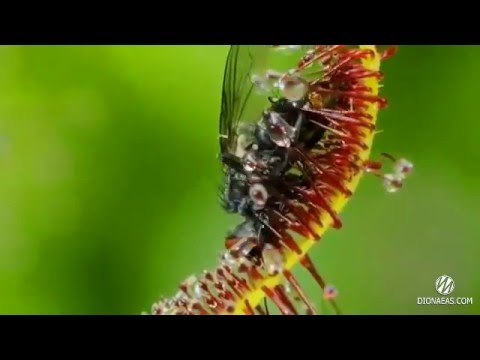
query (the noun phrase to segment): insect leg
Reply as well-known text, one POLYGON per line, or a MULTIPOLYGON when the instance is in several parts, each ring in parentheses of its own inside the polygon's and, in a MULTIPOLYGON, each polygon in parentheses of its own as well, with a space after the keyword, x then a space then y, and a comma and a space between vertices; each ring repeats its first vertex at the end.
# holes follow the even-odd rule
POLYGON ((240 173, 245 174, 245 170, 241 160, 239 157, 230 153, 224 153, 226 154, 222 154, 221 161, 231 169, 235 171, 240 173))
POLYGON ((295 143, 297 142, 300 136, 300 135, 305 118, 303 112, 299 111, 299 114, 296 121, 294 128, 294 132, 293 141, 291 142, 295 143))

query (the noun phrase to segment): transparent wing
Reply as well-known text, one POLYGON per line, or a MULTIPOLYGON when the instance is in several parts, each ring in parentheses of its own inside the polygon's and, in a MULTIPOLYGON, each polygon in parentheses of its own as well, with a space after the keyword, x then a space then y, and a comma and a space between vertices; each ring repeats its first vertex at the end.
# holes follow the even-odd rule
POLYGON ((241 123, 254 123, 260 120, 263 111, 270 106, 269 96, 276 96, 267 74, 283 73, 296 67, 301 58, 311 46, 305 45, 297 45, 293 48, 287 48, 288 51, 283 51, 281 47, 270 45, 232 45, 229 52, 225 68, 220 119, 219 124, 221 153, 235 153, 238 136, 237 131, 241 123))
POLYGON ((245 45, 232 45, 229 52, 225 68, 220 119, 220 146, 222 153, 234 151, 237 137, 237 129, 241 121, 252 122, 258 121, 261 115, 264 106, 268 105, 268 96, 258 94, 252 81, 252 77, 265 63, 269 46, 245 45))

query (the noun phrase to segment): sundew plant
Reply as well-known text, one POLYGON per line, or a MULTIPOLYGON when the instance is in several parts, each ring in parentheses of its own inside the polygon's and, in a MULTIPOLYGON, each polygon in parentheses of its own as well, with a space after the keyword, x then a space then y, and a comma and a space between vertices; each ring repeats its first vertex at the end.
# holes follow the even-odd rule
POLYGON ((180 284, 178 293, 172 297, 160 299, 153 305, 151 313, 160 315, 255 314, 270 314, 272 310, 287 315, 322 313, 317 308, 318 299, 309 297, 293 274, 294 267, 300 265, 308 271, 322 289, 323 299, 329 303, 333 312, 342 313, 337 301, 339 291, 321 276, 308 253, 324 236, 328 228, 341 229, 343 225, 340 214, 347 203, 352 198, 363 175, 370 174, 378 178, 388 192, 395 192, 401 188, 406 177, 414 168, 409 161, 384 153, 381 159, 371 159, 371 150, 378 131, 377 122, 380 112, 388 105, 381 93, 384 76, 381 68, 382 62, 395 54, 396 47, 382 47, 374 45, 297 45, 251 46, 232 46, 226 63, 219 128, 220 158, 224 179, 219 190, 220 203, 227 212, 240 215, 242 221, 226 234, 222 256, 211 269, 189 276, 180 284), (274 304, 276 308, 267 307, 267 303, 274 304))

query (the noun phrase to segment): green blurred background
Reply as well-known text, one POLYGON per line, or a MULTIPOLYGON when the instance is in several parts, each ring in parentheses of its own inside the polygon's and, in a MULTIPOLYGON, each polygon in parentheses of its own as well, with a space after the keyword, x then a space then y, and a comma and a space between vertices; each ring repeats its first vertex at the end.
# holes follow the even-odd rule
MULTIPOLYGON (((174 295, 180 282, 189 275, 214 266, 226 232, 239 221, 237 217, 224 214, 217 201, 216 190, 221 180, 217 155, 217 130, 223 72, 228 46, 1 46, 0 51, 0 314, 137 314, 149 310, 152 303, 162 295, 174 295)), ((480 313, 480 271, 478 267, 480 218, 478 179, 480 172, 480 117, 478 107, 480 88, 480 46, 402 46, 396 56, 383 65, 386 76, 383 92, 390 99, 390 107, 381 113, 379 125, 383 131, 376 139, 374 155, 384 151, 412 159, 416 170, 399 194, 387 194, 375 177, 365 177, 356 194, 343 213, 344 229, 328 231, 310 255, 326 278, 339 288, 339 303, 344 313, 365 314, 480 313), (474 297, 473 306, 417 306, 418 296, 436 296, 434 280, 445 273, 457 282, 453 296, 474 297)), ((313 298, 320 299, 320 291, 299 267, 296 272, 313 298)))

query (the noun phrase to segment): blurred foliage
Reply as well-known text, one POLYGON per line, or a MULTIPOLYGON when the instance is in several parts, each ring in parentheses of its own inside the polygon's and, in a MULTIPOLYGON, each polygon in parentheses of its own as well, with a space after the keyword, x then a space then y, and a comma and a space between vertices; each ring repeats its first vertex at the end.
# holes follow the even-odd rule
MULTIPOLYGON (((179 282, 189 275, 214 266, 226 232, 239 221, 237 217, 222 213, 216 194, 220 180, 217 131, 223 73, 228 46, 0 46, 0 314, 137 314, 146 309, 161 295, 172 296, 179 282)), ((344 229, 328 231, 311 255, 325 277, 339 288, 339 303, 345 314, 479 313, 480 273, 477 266, 480 247, 476 237, 480 229, 480 208, 477 193, 480 124, 476 97, 480 89, 480 46, 404 46, 383 68, 386 75, 383 92, 392 104, 381 113, 374 155, 384 151, 409 158, 415 163, 415 172, 399 194, 387 194, 375 177, 364 177, 357 193, 342 214, 344 229), (418 306, 418 296, 435 296, 434 279, 443 274, 451 275, 457 284, 453 296, 475 297, 473 306, 418 306)), ((297 272, 313 297, 320 299, 320 292, 301 268, 297 272)))

